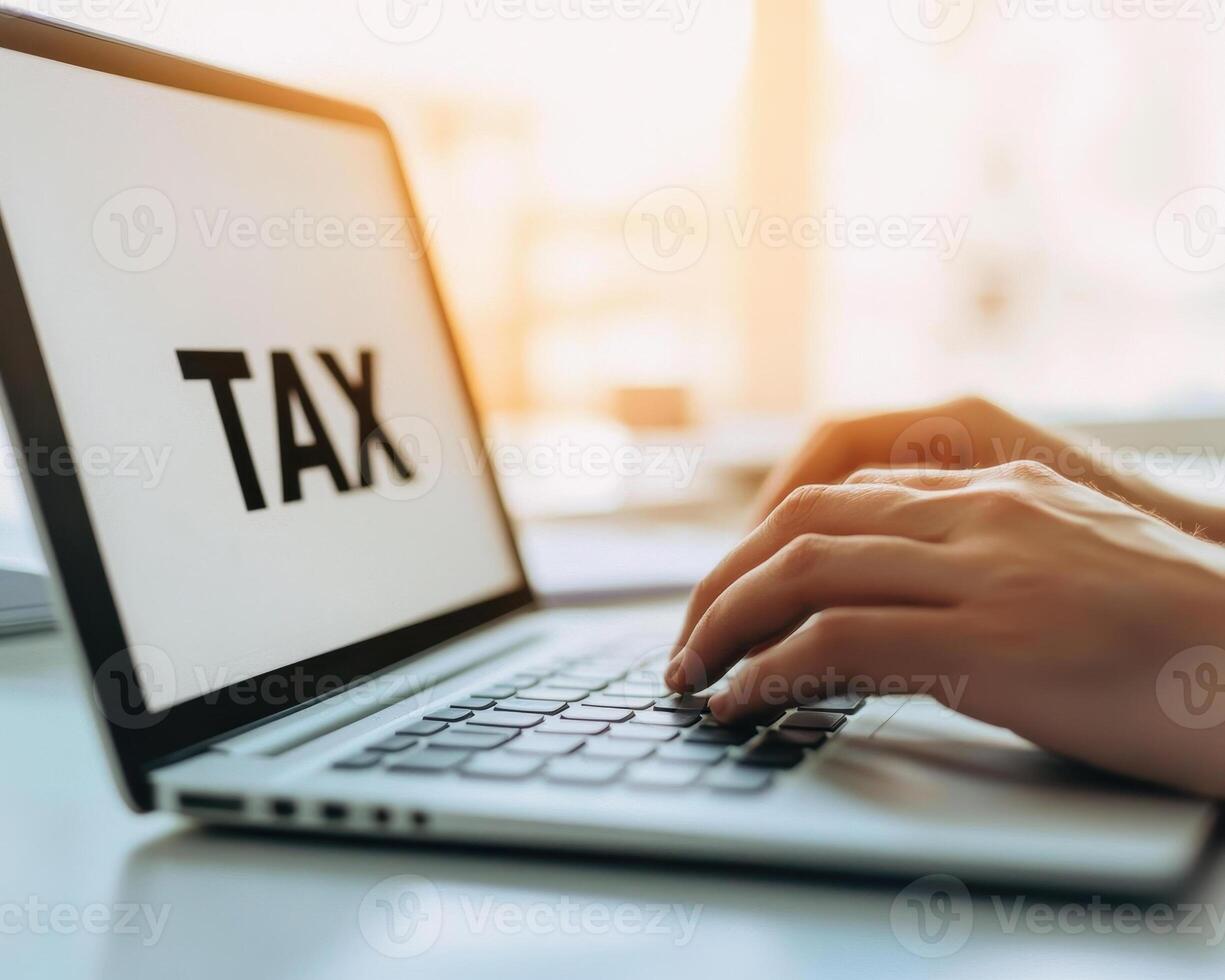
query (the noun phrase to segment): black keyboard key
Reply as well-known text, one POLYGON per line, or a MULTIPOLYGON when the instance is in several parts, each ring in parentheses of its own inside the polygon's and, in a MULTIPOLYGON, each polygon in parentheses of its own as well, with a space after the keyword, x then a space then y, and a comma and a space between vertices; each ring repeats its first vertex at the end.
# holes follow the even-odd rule
POLYGON ((648 741, 660 743, 674 739, 680 734, 676 728, 632 724, 617 726, 610 731, 607 737, 613 739, 648 741))
POLYGON ((469 730, 453 729, 436 736, 430 740, 430 747, 479 751, 497 748, 514 737, 514 733, 491 730, 469 730))
POLYGON ((502 684, 498 685, 491 685, 474 692, 470 694, 470 698, 477 699, 487 699, 498 700, 513 697, 517 692, 517 688, 509 685, 502 684))
POLYGON ((395 734, 367 747, 369 751, 391 753, 402 751, 413 746, 418 740, 415 736, 395 734))
POLYGON ((519 697, 531 699, 566 702, 580 702, 590 694, 589 690, 582 688, 546 686, 537 686, 520 690, 519 697))
POLYGON ((525 729, 537 726, 544 720, 544 716, 537 714, 526 714, 514 712, 506 712, 495 711, 479 714, 466 724, 470 726, 516 729, 525 729))
POLYGON ((436 709, 426 714, 424 719, 447 722, 457 722, 472 717, 472 711, 466 709, 453 707, 436 709))
POLYGON ((852 695, 835 695, 807 705, 800 706, 800 711, 828 711, 853 714, 862 708, 866 702, 864 698, 852 695))
POLYGON ((546 771, 547 778, 552 782, 592 785, 604 785, 615 781, 622 771, 624 763, 615 760, 591 758, 581 755, 555 759, 549 762, 546 771))
POLYGON ((650 742, 603 739, 597 739, 589 742, 583 751, 583 757, 627 761, 636 761, 644 759, 655 751, 656 746, 650 742))
POLYGON ((588 707, 639 710, 651 708, 654 703, 654 699, 638 697, 614 696, 599 694, 584 699, 583 706, 588 707))
POLYGON ((683 711, 704 713, 708 712, 709 696, 687 694, 683 695, 675 695, 659 701, 655 705, 656 710, 671 711, 683 711))
POLYGON ((443 772, 453 768, 468 758, 470 753, 466 751, 432 748, 418 749, 389 759, 389 770, 393 772, 443 772))
POLYGON ((566 755, 576 751, 584 745, 584 738, 576 736, 549 734, 532 731, 513 741, 508 745, 506 751, 522 754, 545 756, 557 756, 566 755))
POLYGON ((630 766, 626 775, 626 781, 633 786, 656 788, 683 788, 696 782, 702 772, 702 767, 677 764, 671 764, 648 761, 630 766))
POLYGON ((737 764, 774 769, 789 769, 799 764, 804 758, 804 752, 801 748, 786 745, 763 743, 746 750, 736 758, 737 764))
POLYGON ((372 751, 364 751, 340 760, 333 764, 332 768, 340 770, 363 770, 372 768, 380 764, 384 758, 383 753, 372 751))
POLYGON ((470 697, 453 703, 451 707, 458 709, 473 711, 481 711, 493 706, 494 700, 486 698, 470 697))
POLYGON ((828 734, 819 731, 792 728, 768 732, 766 740, 767 744, 778 744, 798 746, 803 748, 814 749, 821 747, 828 740, 828 734))
POLYGON ((446 722, 428 721, 418 721, 397 729, 397 734, 402 735, 425 736, 433 735, 445 729, 447 726, 446 722))
POLYGON ((697 743, 724 745, 742 745, 757 734, 757 730, 753 728, 738 728, 709 725, 700 725, 686 732, 686 741, 697 743))
POLYGON ((565 702, 560 703, 552 701, 530 700, 516 697, 499 702, 495 707, 495 711, 506 711, 547 715, 559 714, 566 706, 565 702))
POLYGON ((507 779, 521 779, 532 775, 543 766, 544 760, 539 757, 524 755, 516 755, 505 752, 493 752, 474 756, 463 764, 460 771, 465 775, 484 778, 507 779))
POLYGON ((553 718, 547 718, 543 724, 533 731, 537 732, 555 734, 594 736, 607 732, 610 726, 607 722, 591 721, 576 721, 553 718))
POLYGON ((712 765, 722 760, 727 752, 727 748, 719 745, 692 743, 686 740, 674 742, 660 746, 656 753, 656 758, 662 761, 682 763, 689 763, 697 765, 712 765))
POLYGON ((577 721, 593 721, 615 723, 626 721, 633 717, 633 712, 628 710, 608 708, 577 707, 568 710, 561 716, 565 719, 577 721))
POLYGON ((675 728, 686 728, 697 724, 701 717, 697 712, 644 711, 635 716, 633 723, 675 728))
POLYGON ((846 723, 846 716, 838 713, 810 711, 802 711, 794 714, 785 720, 779 728, 784 729, 798 729, 830 732, 835 731, 846 723))
POLYGON ((709 788, 719 791, 747 793, 762 791, 770 786, 773 781, 773 775, 768 769, 756 769, 738 766, 721 766, 707 772, 703 782, 709 788))

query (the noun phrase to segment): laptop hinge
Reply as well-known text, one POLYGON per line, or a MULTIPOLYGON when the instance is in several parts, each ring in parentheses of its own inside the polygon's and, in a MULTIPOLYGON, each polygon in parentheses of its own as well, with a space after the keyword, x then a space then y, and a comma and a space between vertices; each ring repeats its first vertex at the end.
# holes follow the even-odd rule
POLYGON ((465 638, 451 641, 441 647, 374 675, 348 690, 214 743, 209 749, 235 755, 280 755, 323 736, 385 711, 392 713, 402 712, 405 702, 456 675, 488 662, 506 657, 531 645, 543 643, 547 635, 537 616, 514 615, 509 619, 486 627, 465 638))

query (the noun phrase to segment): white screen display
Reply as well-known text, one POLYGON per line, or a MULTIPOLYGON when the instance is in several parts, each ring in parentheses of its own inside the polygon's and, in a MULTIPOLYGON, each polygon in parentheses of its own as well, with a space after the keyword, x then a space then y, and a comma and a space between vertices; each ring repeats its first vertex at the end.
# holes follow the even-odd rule
MULTIPOLYGON (((416 237, 408 231, 394 158, 383 134, 370 127, 218 99, 0 50, 0 208, 126 637, 137 665, 172 663, 174 675, 144 689, 153 712, 315 655, 517 590, 523 583, 480 449, 416 237)), ((56 467, 50 448, 24 447, 32 466, 56 467)))

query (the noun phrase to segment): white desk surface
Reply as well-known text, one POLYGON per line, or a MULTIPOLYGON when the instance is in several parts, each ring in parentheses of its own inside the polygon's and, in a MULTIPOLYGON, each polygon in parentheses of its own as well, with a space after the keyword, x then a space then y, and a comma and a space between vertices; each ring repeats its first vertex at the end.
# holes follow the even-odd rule
POLYGON ((1168 904, 1204 903, 1198 922, 1164 935, 1132 930, 1125 910, 1111 909, 1077 931, 1047 930, 1040 906, 1086 905, 1093 897, 1025 896, 1026 909, 1039 908, 1035 928, 1011 920, 1017 893, 986 889, 973 901, 968 938, 959 951, 939 959, 917 957, 891 928, 891 908, 905 882, 877 882, 687 866, 646 865, 611 859, 560 858, 205 832, 170 816, 135 816, 126 810, 113 788, 64 644, 56 633, 0 643, 0 772, 5 777, 0 807, 0 975, 20 980, 81 978, 382 978, 507 978, 746 977, 1085 977, 1222 976, 1225 969, 1225 865, 1216 846, 1206 856, 1203 877, 1168 904), (420 876, 435 884, 441 896, 441 935, 427 950, 410 958, 385 957, 365 937, 358 908, 373 885, 398 874, 420 876), (601 916, 618 916, 621 929, 607 929, 601 916), (90 932, 75 916, 92 915, 90 932))

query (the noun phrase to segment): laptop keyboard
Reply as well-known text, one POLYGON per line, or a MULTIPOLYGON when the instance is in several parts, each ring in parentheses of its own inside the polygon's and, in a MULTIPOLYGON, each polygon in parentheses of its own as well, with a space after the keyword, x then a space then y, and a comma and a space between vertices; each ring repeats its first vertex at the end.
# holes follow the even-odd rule
POLYGON ((671 694, 661 681, 660 670, 597 657, 558 660, 530 671, 518 672, 405 723, 358 752, 335 763, 332 768, 345 771, 382 770, 392 774, 423 776, 454 773, 466 778, 509 781, 533 779, 582 786, 626 785, 654 789, 702 788, 739 794, 766 791, 778 773, 798 766, 809 752, 820 750, 864 703, 859 697, 839 696, 747 724, 721 725, 709 713, 706 696, 671 694))

